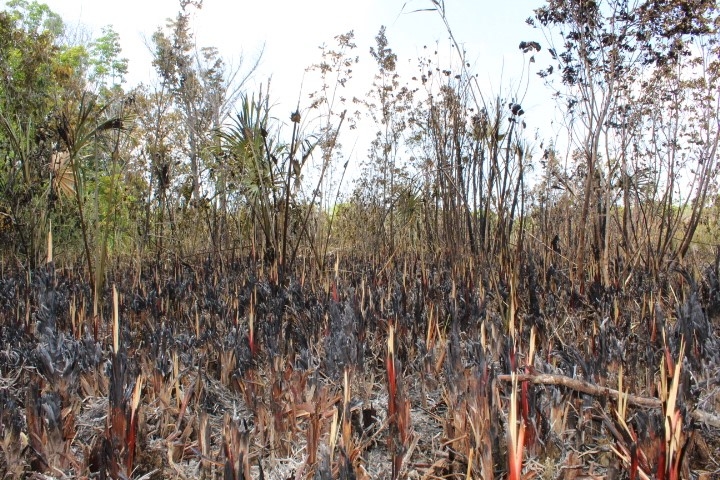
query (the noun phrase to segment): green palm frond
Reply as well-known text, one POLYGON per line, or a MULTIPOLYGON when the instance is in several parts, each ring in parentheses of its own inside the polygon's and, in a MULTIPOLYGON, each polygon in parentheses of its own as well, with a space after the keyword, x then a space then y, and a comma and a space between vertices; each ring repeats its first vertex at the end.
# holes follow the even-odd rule
POLYGON ((124 130, 129 123, 129 116, 112 116, 104 118, 109 110, 111 104, 99 105, 95 96, 85 91, 81 97, 75 109, 70 102, 60 114, 56 127, 58 135, 67 147, 71 157, 76 158, 81 151, 95 140, 100 133, 112 130, 124 130))

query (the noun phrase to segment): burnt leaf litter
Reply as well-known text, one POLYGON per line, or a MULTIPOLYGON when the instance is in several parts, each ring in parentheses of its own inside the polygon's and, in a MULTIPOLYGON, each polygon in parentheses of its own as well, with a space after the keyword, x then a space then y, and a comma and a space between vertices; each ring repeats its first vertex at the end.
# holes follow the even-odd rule
POLYGON ((146 265, 140 275, 119 269, 110 277, 96 316, 91 291, 81 273, 49 264, 31 272, 6 270, 0 282, 0 453, 0 472, 4 478, 308 478, 317 479, 408 478, 503 478, 509 473, 511 430, 522 431, 522 478, 661 478, 674 467, 682 478, 716 478, 720 469, 720 347, 717 335, 720 309, 720 282, 713 266, 696 274, 677 269, 658 282, 639 271, 623 289, 592 285, 582 295, 559 273, 530 257, 522 259, 518 277, 505 276, 488 266, 426 265, 411 259, 391 270, 360 259, 340 261, 342 274, 283 276, 261 262, 146 265), (669 452, 669 424, 663 413, 673 400, 677 442, 669 452), (676 400, 663 395, 679 358, 676 400), (113 286, 117 291, 117 352, 114 345, 113 286), (624 406, 611 392, 621 390, 635 396, 624 406), (507 381, 511 373, 527 375, 519 382, 507 381), (518 421, 511 425, 513 401, 518 421))

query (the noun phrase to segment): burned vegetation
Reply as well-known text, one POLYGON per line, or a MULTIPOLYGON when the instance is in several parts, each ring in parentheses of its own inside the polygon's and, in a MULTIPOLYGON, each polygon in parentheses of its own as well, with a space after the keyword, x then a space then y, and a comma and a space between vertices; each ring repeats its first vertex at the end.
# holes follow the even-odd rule
POLYGON ((86 280, 75 272, 49 264, 29 274, 6 270, 0 283, 1 313, 0 469, 5 477, 182 478, 531 478, 711 478, 717 474, 720 448, 720 351, 718 347, 717 280, 711 268, 696 278, 681 270, 655 285, 638 273, 632 290, 647 292, 638 297, 613 289, 591 288, 592 295, 579 295, 534 258, 522 257, 515 272, 472 263, 430 266, 411 257, 389 270, 367 263, 339 261, 336 273, 279 278, 277 270, 251 260, 193 267, 179 263, 145 266, 140 272, 114 271, 96 316, 86 280))
MULTIPOLYGON (((720 478, 720 162, 720 10, 710 0, 552 0, 540 2, 514 51, 522 71, 518 87, 494 97, 480 88, 490 68, 482 55, 478 74, 450 29, 444 0, 432 0, 409 15, 435 15, 450 35, 449 45, 417 49, 419 58, 408 60, 390 46, 396 29, 381 27, 363 58, 352 30, 320 48, 297 103, 285 112, 272 110, 277 98, 261 80, 255 93, 244 83, 258 66, 225 61, 218 49, 197 44, 191 27, 203 1, 180 0, 180 11, 149 39, 157 87, 123 88, 128 65, 112 27, 86 47, 71 44, 59 16, 35 1, 15 0, 0 12, 0 345, 0 478, 304 480, 436 479, 703 480, 720 478), (376 69, 370 85, 354 87, 353 73, 368 59, 376 69), (558 108, 553 114, 533 91, 531 79, 546 84, 558 108)), ((448 2, 468 9, 481 2, 448 2)))

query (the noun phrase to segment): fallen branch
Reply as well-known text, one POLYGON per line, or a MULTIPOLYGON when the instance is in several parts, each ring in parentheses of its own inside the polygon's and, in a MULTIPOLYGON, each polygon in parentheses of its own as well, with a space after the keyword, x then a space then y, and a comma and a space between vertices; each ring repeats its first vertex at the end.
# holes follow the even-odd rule
MULTIPOLYGON (((571 389, 597 397, 609 397, 616 400, 619 396, 618 390, 600 386, 581 380, 561 375, 549 374, 518 374, 516 376, 519 382, 528 381, 534 384, 553 385, 561 385, 571 389)), ((662 405, 660 400, 656 398, 639 396, 631 394, 627 396, 627 404, 641 407, 661 409, 662 405)), ((717 428, 720 428, 720 416, 704 411, 697 409, 691 412, 691 416, 697 421, 703 424, 717 428)), ((499 380, 508 382, 512 380, 512 375, 498 375, 499 380)))

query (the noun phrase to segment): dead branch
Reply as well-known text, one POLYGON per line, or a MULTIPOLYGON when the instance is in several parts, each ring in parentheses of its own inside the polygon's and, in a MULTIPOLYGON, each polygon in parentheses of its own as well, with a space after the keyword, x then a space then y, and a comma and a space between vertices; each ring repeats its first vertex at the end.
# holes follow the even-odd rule
MULTIPOLYGON (((574 390, 597 397, 608 397, 617 400, 619 394, 618 390, 599 386, 586 381, 568 377, 563 375, 547 374, 517 374, 518 381, 528 381, 534 384, 553 385, 561 385, 574 390)), ((627 400, 629 405, 658 409, 662 407, 662 403, 660 399, 649 397, 645 397, 629 394, 627 400)), ((697 409, 691 412, 691 416, 697 421, 703 424, 717 428, 720 428, 720 417, 708 412, 697 409)), ((508 382, 512 380, 512 375, 498 375, 499 380, 508 382)))

